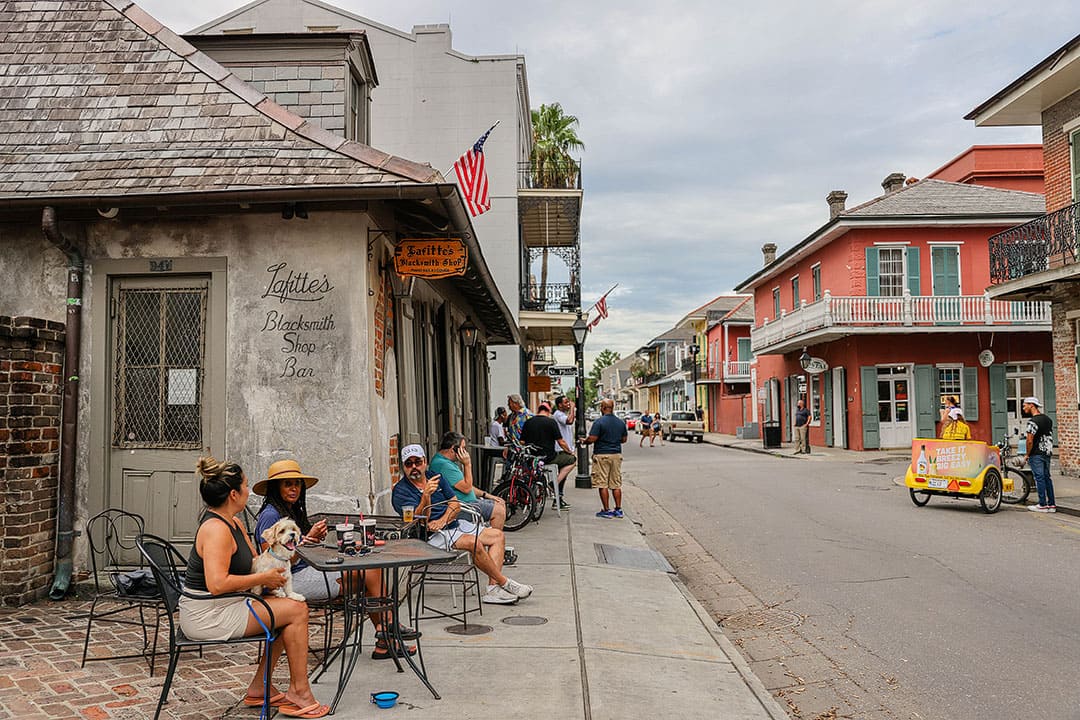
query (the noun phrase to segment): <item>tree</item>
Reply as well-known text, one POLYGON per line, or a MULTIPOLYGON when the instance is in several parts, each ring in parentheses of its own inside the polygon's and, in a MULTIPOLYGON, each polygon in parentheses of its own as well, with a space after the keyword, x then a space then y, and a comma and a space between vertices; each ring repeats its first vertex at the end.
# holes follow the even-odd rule
POLYGON ((619 361, 620 357, 619 353, 606 348, 599 353, 586 377, 585 386, 585 393, 586 405, 590 407, 596 403, 598 394, 597 389, 601 379, 601 374, 604 369, 619 361))
POLYGON ((559 103, 552 103, 531 111, 533 131, 533 146, 530 159, 534 167, 534 180, 539 187, 575 187, 577 183, 577 164, 570 155, 571 151, 584 149, 584 144, 577 135, 576 131, 579 121, 576 116, 566 115, 559 103))

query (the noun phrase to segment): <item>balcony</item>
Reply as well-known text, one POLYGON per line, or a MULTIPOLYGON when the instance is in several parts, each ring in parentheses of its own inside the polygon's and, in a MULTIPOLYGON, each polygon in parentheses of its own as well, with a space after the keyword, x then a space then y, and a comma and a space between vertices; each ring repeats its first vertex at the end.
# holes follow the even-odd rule
POLYGON ((822 300, 807 304, 792 312, 782 311, 779 319, 765 322, 751 330, 751 346, 754 353, 787 353, 806 345, 828 342, 848 335, 939 332, 978 332, 991 328, 996 332, 1050 330, 1050 306, 1048 302, 994 300, 987 294, 976 296, 911 296, 906 294, 900 297, 832 296, 827 290, 822 300))
POLYGON ((519 221, 523 245, 528 248, 576 248, 579 242, 582 199, 582 179, 580 163, 575 161, 555 164, 536 162, 519 163, 518 174, 518 199, 519 221))
POLYGON ((717 383, 721 382, 736 383, 749 382, 751 378, 750 369, 751 361, 710 361, 699 377, 699 382, 708 383, 717 383))
MULTIPOLYGON (((1055 280, 1080 275, 1080 202, 1000 233, 988 239, 991 283, 996 286, 1008 283, 1019 289, 1055 280), (1038 273, 1040 278, 1028 278, 1038 273)), ((1003 294, 1000 289, 994 289, 993 295, 1003 294)))
POLYGON ((550 283, 542 286, 529 285, 522 288, 521 305, 521 310, 528 311, 563 313, 575 313, 580 307, 580 289, 576 283, 550 283))

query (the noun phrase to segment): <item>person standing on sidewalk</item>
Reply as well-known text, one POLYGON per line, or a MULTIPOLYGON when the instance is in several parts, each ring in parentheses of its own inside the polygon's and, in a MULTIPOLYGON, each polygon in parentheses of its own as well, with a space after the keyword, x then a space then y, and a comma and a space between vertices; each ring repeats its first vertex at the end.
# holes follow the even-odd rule
POLYGON ((798 400, 794 418, 796 445, 795 454, 810 454, 810 449, 808 436, 809 434, 809 426, 812 419, 812 414, 810 410, 806 408, 803 400, 798 400))
POLYGON ((1026 444, 1029 464, 1035 481, 1038 495, 1038 505, 1028 505, 1029 511, 1052 513, 1056 512, 1054 490, 1049 470, 1053 446, 1052 430, 1053 426, 1052 420, 1042 412, 1042 404, 1037 397, 1028 397, 1023 400, 1022 412, 1028 419, 1026 430, 1026 444))
POLYGON ((620 518, 624 517, 621 505, 621 464, 622 458, 621 445, 627 441, 627 431, 625 423, 613 413, 614 401, 605 399, 600 404, 602 416, 594 422, 588 436, 580 441, 582 445, 595 445, 592 463, 592 486, 598 489, 603 509, 595 515, 601 518, 620 518), (613 497, 615 506, 613 510, 609 510, 609 489, 613 497))

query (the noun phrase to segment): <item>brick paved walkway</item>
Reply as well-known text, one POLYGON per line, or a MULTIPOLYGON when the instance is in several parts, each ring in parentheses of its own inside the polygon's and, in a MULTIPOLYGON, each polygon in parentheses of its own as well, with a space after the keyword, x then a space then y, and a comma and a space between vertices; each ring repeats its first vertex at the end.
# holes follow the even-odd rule
MULTIPOLYGON (((154 677, 150 677, 147 663, 140 659, 88 662, 85 668, 79 668, 89 602, 73 600, 61 602, 42 601, 15 609, 0 609, 0 718, 67 718, 141 720, 152 717, 161 689, 168 656, 159 656, 154 677)), ((257 719, 260 709, 247 708, 239 703, 255 670, 256 646, 206 650, 202 658, 193 653, 182 655, 162 718, 190 720, 216 720, 223 717, 257 719)), ((138 653, 143 640, 138 628, 109 623, 95 623, 90 646, 91 656, 138 653)), ((288 684, 284 657, 275 674, 281 688, 288 684)), ((167 643, 167 628, 163 628, 160 643, 167 643)))

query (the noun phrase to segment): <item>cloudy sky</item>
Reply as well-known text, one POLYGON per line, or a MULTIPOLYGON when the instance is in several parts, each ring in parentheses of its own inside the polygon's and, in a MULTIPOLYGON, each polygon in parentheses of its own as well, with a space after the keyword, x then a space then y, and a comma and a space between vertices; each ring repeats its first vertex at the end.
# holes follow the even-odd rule
MULTIPOLYGON (((590 357, 606 346, 625 354, 672 326, 685 313, 730 289, 761 267, 761 244, 774 241, 783 252, 827 220, 826 193, 846 189, 849 207, 881 194, 880 180, 893 171, 921 178, 973 144, 1040 141, 1037 128, 976 128, 962 116, 1080 32, 1080 3, 1060 1, 983 0, 979 3, 921 0, 857 2, 788 0, 655 2, 643 1, 336 0, 335 5, 404 31, 419 23, 450 22, 456 50, 472 55, 519 52, 526 54, 532 104, 557 102, 581 120, 585 190, 582 237, 584 296, 589 302, 616 282, 620 286, 609 299, 610 317, 598 326, 588 344, 590 357)), ((244 4, 225 0, 140 0, 143 7, 180 33, 244 4)))

